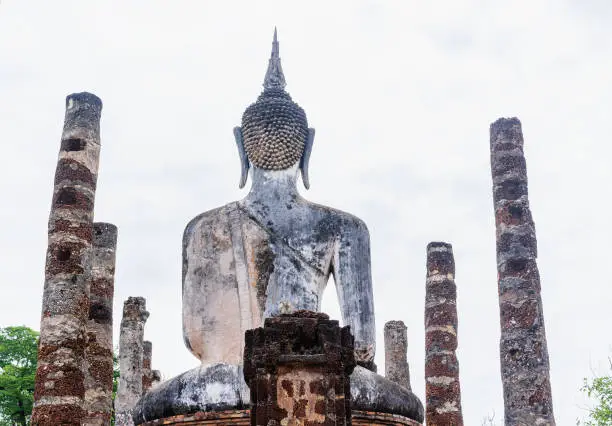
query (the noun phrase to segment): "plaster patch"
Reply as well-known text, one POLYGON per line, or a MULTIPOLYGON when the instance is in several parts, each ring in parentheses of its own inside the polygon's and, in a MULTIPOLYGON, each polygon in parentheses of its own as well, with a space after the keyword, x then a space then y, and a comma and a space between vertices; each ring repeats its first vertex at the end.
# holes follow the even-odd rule
POLYGON ((451 325, 446 325, 444 326, 431 326, 427 327, 425 331, 426 333, 436 331, 446 332, 451 334, 455 336, 457 335, 456 330, 456 328, 451 325))
POLYGON ((456 401, 445 401, 441 406, 436 408, 436 412, 440 414, 446 413, 457 412, 459 411, 459 409, 456 401))
POLYGON ((456 381, 456 377, 442 376, 434 376, 430 377, 427 377, 426 380, 429 383, 436 385, 442 385, 447 386, 456 381))

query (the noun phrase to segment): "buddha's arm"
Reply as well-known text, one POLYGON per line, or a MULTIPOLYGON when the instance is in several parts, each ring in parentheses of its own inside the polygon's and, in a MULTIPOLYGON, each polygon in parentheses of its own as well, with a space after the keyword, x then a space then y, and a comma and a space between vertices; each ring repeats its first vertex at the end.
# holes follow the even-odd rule
POLYGON ((351 225, 343 228, 336 247, 332 265, 337 292, 344 324, 350 326, 355 339, 355 354, 357 363, 371 370, 375 370, 374 360, 375 350, 375 328, 373 296, 371 277, 370 250, 369 234, 366 225, 358 219, 352 217, 351 225))
POLYGON ((236 278, 231 238, 225 210, 217 209, 201 215, 187 226, 183 239, 183 331, 185 343, 190 351, 205 364, 220 362, 240 364, 242 357, 243 332, 241 328, 241 315, 236 287, 236 278))

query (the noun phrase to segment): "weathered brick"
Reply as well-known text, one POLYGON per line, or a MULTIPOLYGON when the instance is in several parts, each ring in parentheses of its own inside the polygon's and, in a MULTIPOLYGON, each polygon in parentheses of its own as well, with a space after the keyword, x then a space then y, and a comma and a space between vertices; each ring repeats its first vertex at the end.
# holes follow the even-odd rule
POLYGON ((337 321, 332 321, 324 314, 298 310, 295 314, 266 318, 263 328, 248 331, 245 335, 244 370, 245 378, 250 388, 252 408, 251 417, 252 425, 282 424, 296 422, 306 425, 350 425, 350 375, 355 365, 354 352, 354 342, 348 327, 340 328, 337 321))
POLYGON ((426 421, 428 425, 463 425, 459 376, 459 367, 455 351, 457 347, 457 331, 458 323, 456 303, 456 285, 454 280, 455 268, 454 258, 451 245, 443 242, 432 242, 427 245, 427 270, 425 320, 425 343, 426 353, 425 368, 426 390, 426 421), (451 401, 457 409, 447 412, 448 405, 451 401))
POLYGON ((500 118, 490 127, 491 168, 494 185, 493 190, 497 243, 498 279, 501 331, 500 353, 506 425, 527 424, 538 424, 555 425, 549 376, 549 365, 540 292, 540 280, 536 261, 537 253, 536 235, 528 199, 526 164, 522 148, 523 138, 520 120, 516 118, 500 118), (537 391, 533 385, 538 382, 537 391))
POLYGON ((62 140, 81 139, 88 149, 77 149, 74 143, 62 142, 56 170, 55 184, 48 229, 49 240, 45 270, 45 281, 40 333, 41 340, 35 386, 34 405, 31 424, 36 426, 81 425, 83 418, 84 378, 86 327, 89 311, 89 299, 88 276, 90 272, 90 255, 92 237, 92 222, 100 145, 99 124, 102 106, 100 99, 89 93, 70 94, 66 99, 66 110, 62 140), (62 362, 56 362, 59 355, 62 362))

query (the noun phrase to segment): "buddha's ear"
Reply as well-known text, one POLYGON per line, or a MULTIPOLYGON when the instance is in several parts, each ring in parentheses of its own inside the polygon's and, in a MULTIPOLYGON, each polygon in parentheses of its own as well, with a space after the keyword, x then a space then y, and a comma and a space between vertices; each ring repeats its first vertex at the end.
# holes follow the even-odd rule
POLYGON ((300 168, 302 176, 303 183, 305 188, 308 189, 310 188, 308 169, 309 167, 309 161, 312 149, 315 133, 315 128, 309 128, 306 140, 302 157, 300 161, 300 168))
POLYGON ((245 151, 243 138, 241 128, 236 126, 233 131, 237 147, 241 165, 241 173, 239 185, 239 188, 243 188, 245 185, 247 180, 249 167, 250 167, 249 161, 245 151))

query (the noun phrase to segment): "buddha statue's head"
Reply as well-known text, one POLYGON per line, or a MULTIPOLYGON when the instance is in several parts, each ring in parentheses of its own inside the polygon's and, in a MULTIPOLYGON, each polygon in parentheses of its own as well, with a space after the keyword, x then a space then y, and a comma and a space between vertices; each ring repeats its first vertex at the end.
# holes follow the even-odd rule
POLYGON ((308 173, 308 161, 314 137, 314 129, 309 129, 305 112, 291 97, 284 89, 286 84, 280 61, 276 29, 275 28, 272 52, 264 82, 264 89, 257 101, 249 106, 243 114, 241 127, 235 127, 234 132, 240 156, 242 169, 240 188, 244 187, 250 167, 270 171, 275 171, 291 169, 297 165, 301 171, 305 187, 309 188, 308 173))

